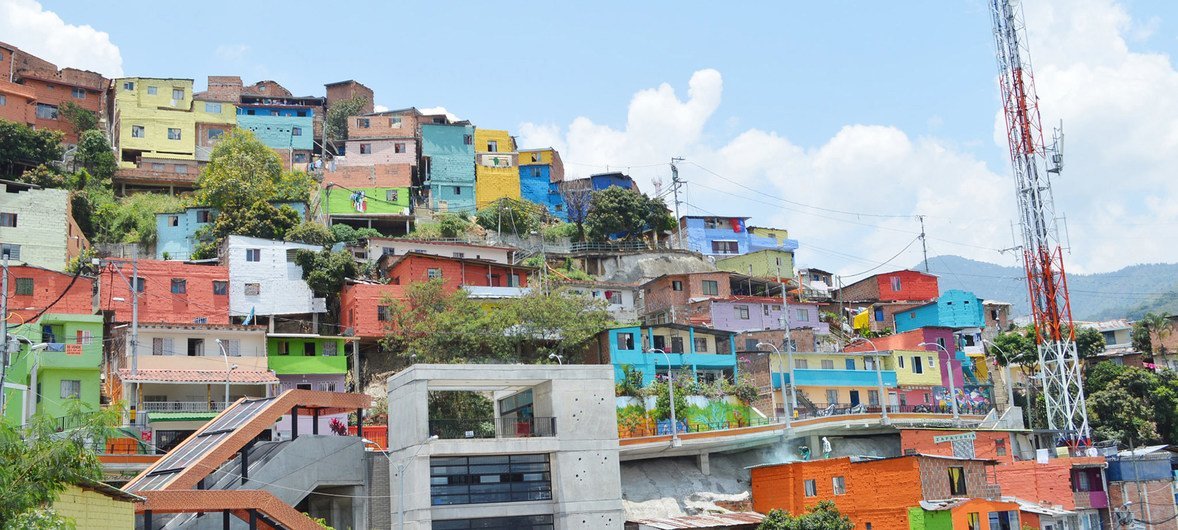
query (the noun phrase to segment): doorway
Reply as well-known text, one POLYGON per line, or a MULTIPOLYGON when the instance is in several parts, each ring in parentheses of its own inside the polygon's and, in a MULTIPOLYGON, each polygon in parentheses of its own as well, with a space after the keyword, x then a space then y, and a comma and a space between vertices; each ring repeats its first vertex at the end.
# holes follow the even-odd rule
POLYGON ((856 406, 860 404, 860 394, 858 390, 853 390, 849 391, 850 406, 856 406))

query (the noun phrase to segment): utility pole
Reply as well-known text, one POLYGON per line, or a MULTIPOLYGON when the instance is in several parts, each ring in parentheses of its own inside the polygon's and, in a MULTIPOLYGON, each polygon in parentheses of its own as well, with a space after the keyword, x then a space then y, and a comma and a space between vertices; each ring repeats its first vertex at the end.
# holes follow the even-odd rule
POLYGON ((921 226, 921 230, 919 238, 921 240, 923 253, 924 265, 925 272, 928 273, 929 271, 929 266, 927 252, 926 236, 925 232, 924 221, 924 215, 916 215, 919 221, 921 226))
POLYGON ((788 353, 793 351, 791 329, 789 321, 789 307, 787 290, 782 278, 780 262, 777 265, 777 278, 781 291, 781 296, 783 304, 782 317, 782 322, 784 330, 784 345, 788 353))
POLYGON ((7 380, 7 370, 9 363, 8 316, 7 305, 8 268, 9 254, 4 253, 2 257, 2 277, 0 277, 0 323, 0 358, 0 421, 2 421, 6 410, 6 398, 5 387, 7 380))
POLYGON ((672 157, 670 166, 672 174, 672 189, 674 196, 674 203, 677 228, 676 232, 678 236, 678 248, 683 249, 683 236, 682 232, 684 227, 681 223, 680 212, 679 208, 680 202, 678 193, 680 185, 683 181, 679 179, 678 169, 675 163, 686 160, 682 157, 672 157))

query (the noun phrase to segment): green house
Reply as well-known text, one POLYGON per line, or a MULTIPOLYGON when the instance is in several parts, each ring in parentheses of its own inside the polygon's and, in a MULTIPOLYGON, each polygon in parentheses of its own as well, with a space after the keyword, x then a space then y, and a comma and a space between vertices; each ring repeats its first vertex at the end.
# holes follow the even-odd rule
POLYGON ((332 385, 322 383, 335 382, 334 391, 343 391, 343 381, 348 368, 345 344, 354 337, 326 336, 314 334, 272 333, 267 335, 267 354, 268 366, 278 377, 284 390, 292 388, 304 388, 316 390, 332 390, 332 385))
POLYGON ((101 315, 65 314, 46 313, 35 323, 9 328, 9 334, 26 338, 33 345, 45 344, 44 348, 30 348, 28 344, 23 344, 19 352, 13 354, 5 386, 6 400, 4 419, 15 424, 23 423, 35 413, 41 413, 53 418, 65 418, 75 401, 84 410, 97 410, 100 404, 103 339, 103 320, 101 315))

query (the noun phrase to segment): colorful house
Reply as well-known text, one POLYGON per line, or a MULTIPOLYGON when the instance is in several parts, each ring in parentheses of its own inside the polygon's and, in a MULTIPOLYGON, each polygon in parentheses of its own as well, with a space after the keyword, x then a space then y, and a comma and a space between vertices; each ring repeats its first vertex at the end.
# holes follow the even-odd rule
POLYGON ((59 69, 56 65, 10 45, 0 43, 0 103, 0 118, 29 125, 36 128, 62 131, 66 144, 75 144, 79 137, 70 123, 59 111, 60 106, 68 102, 94 113, 102 120, 106 118, 107 96, 110 82, 98 73, 70 68, 59 69))
POLYGON ((935 275, 909 270, 901 270, 873 275, 841 288, 838 293, 839 299, 846 302, 927 302, 936 300, 939 295, 938 279, 935 275))
POLYGON ((441 212, 473 213, 476 209, 475 190, 475 168, 474 127, 468 124, 423 124, 421 128, 422 139, 421 160, 431 209, 441 212))
POLYGON ((380 275, 394 285, 408 285, 440 279, 447 292, 465 288, 472 296, 494 297, 497 293, 500 297, 518 297, 528 292, 529 275, 537 270, 533 267, 499 263, 485 259, 432 255, 413 251, 400 255, 384 255, 376 261, 380 275))
POLYGON ((337 165, 346 166, 405 165, 413 167, 417 165, 419 145, 417 134, 421 113, 414 108, 403 109, 376 113, 368 113, 348 118, 348 139, 345 144, 346 156, 337 158, 337 165))
POLYGON ((195 117, 195 157, 197 161, 206 162, 210 159, 213 148, 217 142, 237 125, 237 114, 236 99, 225 97, 211 91, 194 94, 193 101, 193 110, 195 117))
MULTIPOLYGON (((156 214, 157 239, 155 247, 156 251, 155 259, 172 260, 187 260, 199 242, 197 236, 200 230, 212 225, 219 213, 218 209, 199 206, 193 206, 177 212, 168 212, 156 214)), ((306 217, 307 205, 302 202, 276 202, 272 204, 277 207, 287 206, 294 210, 302 220, 306 217)))
POLYGON ((405 297, 404 286, 349 281, 340 292, 340 312, 339 316, 341 329, 352 336, 358 337, 364 341, 361 345, 371 347, 375 341, 384 337, 389 330, 393 317, 390 307, 392 303, 405 297))
POLYGON ((927 327, 850 344, 844 350, 858 352, 871 351, 873 347, 879 351, 892 351, 896 372, 913 384, 908 386, 902 384, 899 392, 900 404, 915 407, 926 404, 925 394, 931 391, 933 404, 940 409, 947 410, 950 406, 949 396, 951 387, 955 392, 960 412, 989 410, 993 398, 991 385, 979 380, 974 373, 971 362, 964 352, 956 348, 954 330, 949 328, 927 327), (939 372, 939 385, 928 387, 933 381, 931 372, 939 372), (921 355, 913 355, 907 352, 921 352, 921 355), (929 370, 934 363, 937 370, 929 370), (912 378, 903 374, 908 371, 912 378), (916 363, 920 363, 918 374, 916 363))
POLYGON ((164 159, 195 160, 195 115, 192 111, 193 79, 130 77, 114 79, 113 143, 119 154, 120 167, 131 168, 137 166, 141 159, 164 159))
POLYGON ((564 167, 558 152, 551 147, 541 149, 524 149, 519 151, 519 176, 521 197, 525 200, 544 206, 550 214, 562 220, 568 220, 564 199, 559 186, 564 180, 564 167))
POLYGON ((753 510, 763 513, 779 508, 797 516, 820 501, 831 501, 856 527, 877 530, 941 529, 1011 530, 1021 528, 1019 506, 1016 502, 1002 500, 1000 486, 991 479, 996 461, 916 454, 890 458, 869 458, 847 457, 757 466, 750 469, 753 510))
POLYGON ((669 368, 677 373, 683 369, 690 370, 699 381, 708 382, 723 378, 734 382, 738 374, 734 333, 706 328, 674 324, 665 324, 653 326, 630 326, 608 329, 600 333, 581 359, 588 364, 613 364, 618 382, 624 380, 624 368, 628 366, 642 373, 644 385, 650 383, 658 376, 667 374, 669 368))
POLYGON ((59 515, 72 521, 77 527, 92 530, 119 530, 135 527, 136 522, 135 511, 135 503, 144 502, 144 498, 98 481, 80 480, 65 487, 52 502, 52 509, 59 515))
POLYGON ((959 290, 946 290, 933 302, 907 310, 900 314, 895 315, 895 332, 900 333, 923 327, 942 327, 958 329, 976 328, 980 331, 985 325, 985 320, 982 299, 970 292, 959 290))
POLYGON ((415 165, 405 163, 363 166, 357 165, 338 165, 325 171, 322 181, 323 186, 318 195, 319 202, 326 211, 331 224, 345 224, 358 228, 372 228, 389 235, 402 235, 411 231, 415 220, 412 215, 415 165))
POLYGON ((308 163, 314 147, 314 118, 316 110, 323 107, 325 99, 316 97, 294 97, 282 95, 255 95, 243 93, 236 111, 238 127, 251 131, 263 143, 278 152, 286 167, 308 163))
POLYGON ((10 263, 28 265, 56 270, 64 270, 70 260, 80 255, 90 244, 73 218, 69 191, 61 189, 41 189, 37 186, 13 182, 0 182, 0 256, 7 253, 10 263))
POLYGON ((482 208, 501 198, 520 199, 521 193, 520 176, 518 166, 518 156, 515 140, 508 131, 476 128, 474 137, 476 185, 476 208, 482 208))
MULTIPOLYGON (((138 282, 138 315, 141 322, 180 324, 228 324, 230 303, 229 282, 229 268, 211 264, 195 264, 172 261, 140 259, 137 264, 138 282)), ((102 311, 110 313, 111 322, 126 323, 132 321, 134 299, 131 295, 131 286, 134 276, 131 260, 121 260, 111 264, 99 274, 98 306, 102 311)))
POLYGON ((321 246, 251 237, 233 235, 228 237, 222 248, 222 262, 227 263, 229 272, 229 315, 240 317, 252 323, 257 316, 294 315, 316 315, 327 312, 325 298, 317 297, 303 278, 303 270, 295 261, 295 255, 301 250, 316 252, 323 250, 321 246))
POLYGON ((794 352, 794 367, 788 367, 788 355, 775 353, 770 355, 770 376, 778 407, 784 409, 788 390, 783 394, 782 386, 796 385, 799 396, 799 409, 806 406, 805 402, 813 403, 813 413, 832 407, 836 409, 863 405, 869 410, 878 411, 881 403, 881 390, 889 394, 897 388, 897 372, 887 364, 886 358, 878 355, 816 352, 794 352), (876 359, 882 357, 883 364, 876 369, 876 359))
MULTIPOLYGON (((674 241, 682 240, 684 248, 709 256, 724 256, 741 255, 760 250, 775 250, 791 253, 798 248, 797 240, 788 239, 786 230, 761 228, 761 234, 751 233, 752 228, 746 227, 748 217, 724 217, 682 216, 679 221, 677 234, 671 236, 674 241)), ((789 268, 782 267, 782 276, 792 276, 792 256, 789 268)), ((748 264, 754 264, 759 261, 754 257, 748 264)), ((774 260, 773 271, 777 270, 774 260)))
MULTIPOLYGON (((268 368, 278 376, 280 391, 295 389, 315 390, 330 392, 346 392, 345 381, 348 368, 346 345, 357 337, 327 336, 312 334, 282 333, 268 333, 266 339, 268 368)), ((347 426, 347 413, 319 416, 318 432, 330 432, 330 425, 335 419, 347 426)), ((312 424, 315 418, 310 414, 299 417, 299 432, 313 432, 312 424)), ((276 428, 279 433, 291 432, 290 416, 286 415, 279 421, 276 428)))
POLYGON ((713 298, 690 303, 690 314, 693 319, 703 317, 710 326, 718 329, 737 332, 763 330, 782 330, 787 319, 790 329, 807 328, 813 329, 816 334, 823 335, 829 334, 829 324, 820 321, 820 313, 818 304, 802 303, 792 299, 789 303, 787 313, 781 297, 743 296, 735 296, 726 298, 713 298))
POLYGON ((100 376, 103 357, 103 317, 99 315, 45 313, 36 322, 9 328, 9 334, 26 338, 33 345, 46 344, 43 349, 24 346, 9 369, 6 387, 14 383, 23 387, 20 398, 8 402, 5 419, 20 424, 27 423, 36 412, 58 420, 68 416, 74 406, 73 401, 84 411, 97 411, 100 403, 100 376))
POLYGON ((770 278, 781 278, 787 281, 793 277, 794 255, 793 249, 779 248, 758 250, 744 254, 717 259, 715 264, 718 269, 754 276, 770 278))

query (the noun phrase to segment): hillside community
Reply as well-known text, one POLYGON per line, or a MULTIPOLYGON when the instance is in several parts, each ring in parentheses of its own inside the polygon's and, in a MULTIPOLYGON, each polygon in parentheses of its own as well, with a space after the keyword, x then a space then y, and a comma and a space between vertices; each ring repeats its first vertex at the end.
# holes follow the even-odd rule
POLYGON ((573 178, 555 147, 517 144, 517 135, 404 103, 399 110, 377 108, 375 92, 356 79, 327 83, 317 95, 296 95, 274 80, 107 77, 33 56, 16 43, 0 43, 0 256, 2 260, 3 382, 0 440, 0 526, 7 528, 203 528, 610 529, 1178 529, 1178 317, 1156 311, 1137 320, 1068 321, 1057 331, 1075 346, 1086 414, 1082 432, 1055 423, 1041 345, 1052 330, 987 293, 945 288, 927 268, 886 266, 850 277, 794 260, 809 236, 750 217, 738 202, 720 202, 706 215, 679 214, 677 174, 668 174, 669 186, 643 187, 622 170, 573 178))

